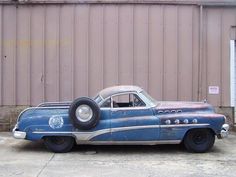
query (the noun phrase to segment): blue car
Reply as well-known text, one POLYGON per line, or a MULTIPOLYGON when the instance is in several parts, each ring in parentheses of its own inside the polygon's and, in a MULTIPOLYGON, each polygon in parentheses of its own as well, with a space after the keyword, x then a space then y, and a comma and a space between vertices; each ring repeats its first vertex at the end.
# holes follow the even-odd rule
POLYGON ((188 151, 195 152, 205 152, 211 149, 215 141, 215 135, 219 138, 227 137, 229 128, 224 115, 214 113, 213 107, 205 102, 165 102, 157 101, 141 88, 136 86, 113 86, 100 91, 94 98, 83 97, 76 99, 72 102, 59 102, 43 103, 35 107, 31 107, 21 112, 19 116, 13 132, 13 136, 18 139, 25 139, 33 141, 42 139, 48 149, 54 152, 69 152, 75 144, 112 145, 137 145, 178 144, 183 143, 188 151))

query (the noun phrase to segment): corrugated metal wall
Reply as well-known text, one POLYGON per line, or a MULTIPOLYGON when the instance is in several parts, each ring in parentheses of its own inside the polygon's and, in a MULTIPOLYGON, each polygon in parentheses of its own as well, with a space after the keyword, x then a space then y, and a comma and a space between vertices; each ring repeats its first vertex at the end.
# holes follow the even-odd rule
POLYGON ((211 103, 218 106, 222 105, 223 106, 230 106, 230 39, 232 39, 231 31, 236 32, 236 8, 210 8, 205 10, 204 17, 203 49, 202 76, 202 97, 206 97, 209 101, 211 103), (213 86, 219 86, 220 90, 220 95, 212 95, 208 94, 208 86, 213 86))
POLYGON ((103 5, 91 4, 81 4, 59 5, 53 5, 4 5, 0 6, 0 39, 1 43, 0 52, 1 56, 0 79, 0 105, 35 105, 43 101, 58 101, 69 100, 81 96, 92 96, 98 91, 108 86, 123 84, 132 84, 141 86, 158 100, 195 100, 207 98, 214 105, 230 105, 229 48, 229 33, 231 26, 236 24, 236 9, 204 9, 203 57, 200 57, 200 11, 198 6, 170 5, 157 5, 107 4, 103 5), (220 95, 207 95, 207 89, 209 85, 220 85, 220 95))

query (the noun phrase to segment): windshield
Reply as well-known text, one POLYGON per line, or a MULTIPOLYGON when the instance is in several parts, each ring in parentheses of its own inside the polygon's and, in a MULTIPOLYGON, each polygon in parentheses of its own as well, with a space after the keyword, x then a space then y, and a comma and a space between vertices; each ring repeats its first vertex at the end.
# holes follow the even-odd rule
POLYGON ((152 106, 156 106, 157 105, 157 101, 149 95, 146 91, 142 90, 140 93, 140 94, 143 98, 144 99, 152 106))

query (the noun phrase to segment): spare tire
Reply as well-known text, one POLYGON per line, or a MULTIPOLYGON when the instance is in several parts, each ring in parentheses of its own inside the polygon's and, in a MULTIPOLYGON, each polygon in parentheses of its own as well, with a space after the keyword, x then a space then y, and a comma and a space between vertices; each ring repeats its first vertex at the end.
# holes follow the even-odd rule
POLYGON ((93 100, 87 97, 82 97, 73 101, 69 109, 69 117, 70 117, 72 121, 74 126, 77 128, 85 130, 91 129, 95 127, 99 121, 100 117, 100 109, 96 102, 93 100))

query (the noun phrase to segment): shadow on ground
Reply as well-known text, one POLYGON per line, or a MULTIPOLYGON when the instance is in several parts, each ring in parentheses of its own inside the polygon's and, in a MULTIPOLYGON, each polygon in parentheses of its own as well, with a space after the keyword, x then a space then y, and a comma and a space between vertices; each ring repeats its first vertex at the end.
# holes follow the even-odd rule
MULTIPOLYGON (((115 154, 113 153, 120 154, 124 153, 127 154, 135 154, 135 153, 139 154, 146 153, 144 154, 151 153, 166 153, 170 154, 171 153, 182 152, 187 152, 183 145, 75 145, 73 149, 72 148, 72 152, 84 153, 88 152, 88 154, 103 153, 110 154, 108 153, 115 154)), ((49 152, 44 145, 43 141, 29 142, 31 141, 24 141, 23 143, 12 146, 13 149, 20 152, 28 151, 31 152, 49 152)))
MULTIPOLYGON (((114 154, 142 154, 163 153, 167 154, 184 153, 188 153, 187 151, 182 144, 177 144, 179 145, 75 145, 71 152, 85 153, 90 154, 94 154, 98 153, 100 154, 104 153, 109 154, 109 153, 114 154)), ((30 142, 26 141, 25 142, 15 146, 11 148, 13 148, 18 151, 25 152, 23 151, 36 152, 50 152, 44 145, 43 141, 30 142)), ((221 151, 218 147, 214 146, 210 152, 213 153, 220 153, 221 151)))
POLYGON ((181 152, 185 151, 184 147, 180 145, 139 145, 98 145, 78 145, 73 148, 74 153, 75 152, 88 151, 95 151, 98 153, 113 153, 111 154, 118 153, 146 153, 161 152, 166 153, 177 152, 181 152))

